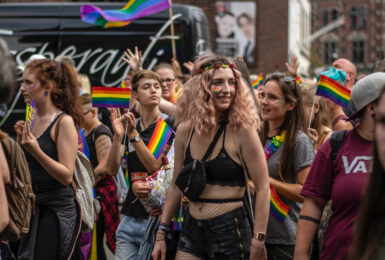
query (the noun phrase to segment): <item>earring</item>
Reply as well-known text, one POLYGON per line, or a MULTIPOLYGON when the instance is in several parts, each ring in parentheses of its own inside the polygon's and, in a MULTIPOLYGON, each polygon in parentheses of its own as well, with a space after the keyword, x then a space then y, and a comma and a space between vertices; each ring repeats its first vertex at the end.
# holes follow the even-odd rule
POLYGON ((45 96, 48 96, 49 94, 47 90, 44 92, 45 96))

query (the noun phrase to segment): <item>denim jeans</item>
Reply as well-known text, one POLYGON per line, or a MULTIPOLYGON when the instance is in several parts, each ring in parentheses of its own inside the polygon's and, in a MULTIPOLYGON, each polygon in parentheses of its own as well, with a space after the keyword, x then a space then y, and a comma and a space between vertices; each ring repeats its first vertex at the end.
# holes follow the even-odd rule
POLYGON ((145 233, 149 220, 150 219, 132 218, 134 217, 124 216, 121 221, 116 232, 116 245, 115 260, 136 260, 140 249, 144 242, 144 237, 145 233))

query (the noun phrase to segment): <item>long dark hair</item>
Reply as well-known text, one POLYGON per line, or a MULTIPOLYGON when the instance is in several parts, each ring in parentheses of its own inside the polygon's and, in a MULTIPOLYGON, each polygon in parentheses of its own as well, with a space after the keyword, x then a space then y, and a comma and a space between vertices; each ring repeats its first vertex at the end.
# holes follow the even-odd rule
MULTIPOLYGON (((294 102, 295 106, 292 111, 287 111, 285 117, 283 124, 279 127, 279 132, 286 130, 286 137, 280 159, 279 168, 279 175, 282 181, 284 181, 297 175, 296 174, 295 164, 296 158, 295 148, 297 135, 300 129, 304 129, 303 111, 303 107, 300 89, 294 79, 290 77, 288 77, 281 73, 273 73, 266 78, 264 85, 270 81, 275 81, 280 87, 287 103, 294 102)), ((269 128, 268 120, 263 121, 263 129, 261 136, 262 143, 265 144, 269 128)))
MULTIPOLYGON (((377 143, 375 140, 373 147, 373 164, 372 172, 370 173, 368 182, 365 188, 360 207, 359 213, 356 221, 353 242, 349 254, 349 260, 368 260, 373 258, 378 247, 382 237, 385 233, 385 224, 384 220, 385 214, 385 205, 384 194, 383 192, 385 188, 385 170, 381 164, 380 161, 377 148, 377 143)), ((385 87, 381 93, 380 97, 384 99, 385 87)))
POLYGON ((35 72, 36 76, 42 85, 43 87, 50 82, 53 86, 51 96, 52 101, 56 107, 68 114, 72 117, 76 125, 79 125, 81 118, 81 111, 79 102, 78 98, 79 94, 79 83, 78 83, 75 71, 67 64, 63 62, 60 62, 49 59, 44 59, 40 60, 35 60, 27 64, 26 69, 29 69, 35 72))

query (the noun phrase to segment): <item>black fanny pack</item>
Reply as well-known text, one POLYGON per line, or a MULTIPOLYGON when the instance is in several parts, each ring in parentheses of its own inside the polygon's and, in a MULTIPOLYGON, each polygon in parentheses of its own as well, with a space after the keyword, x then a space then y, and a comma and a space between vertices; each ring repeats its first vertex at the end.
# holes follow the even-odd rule
POLYGON ((206 161, 212 152, 221 134, 224 130, 227 124, 223 123, 218 130, 213 140, 205 154, 201 160, 194 160, 183 167, 178 176, 175 182, 176 186, 178 186, 183 193, 189 200, 193 201, 197 199, 202 192, 206 184, 206 178, 207 180, 206 171, 206 161))

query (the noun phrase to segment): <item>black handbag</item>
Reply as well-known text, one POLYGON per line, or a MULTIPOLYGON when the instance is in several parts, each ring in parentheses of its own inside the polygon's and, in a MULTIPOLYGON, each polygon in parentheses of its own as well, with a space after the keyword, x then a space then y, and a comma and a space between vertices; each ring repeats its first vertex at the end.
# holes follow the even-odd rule
POLYGON ((206 184, 206 161, 212 152, 221 134, 224 130, 226 126, 225 123, 220 126, 213 140, 201 161, 196 159, 184 166, 180 172, 175 182, 175 183, 187 198, 191 201, 193 201, 197 199, 203 190, 206 184))

